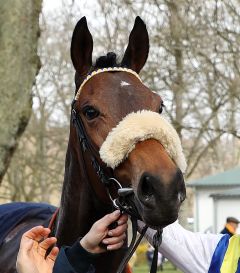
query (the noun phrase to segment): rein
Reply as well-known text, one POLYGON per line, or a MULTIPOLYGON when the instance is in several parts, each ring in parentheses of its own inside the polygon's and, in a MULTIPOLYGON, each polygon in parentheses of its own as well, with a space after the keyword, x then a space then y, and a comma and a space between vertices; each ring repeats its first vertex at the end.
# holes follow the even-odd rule
MULTIPOLYGON (((99 179, 104 186, 114 208, 119 209, 121 213, 125 213, 129 214, 132 224, 132 233, 133 233, 131 242, 123 259, 116 273, 122 273, 128 262, 134 253, 148 229, 146 224, 140 233, 140 235, 137 239, 137 220, 141 220, 141 217, 136 206, 134 202, 134 196, 133 189, 128 187, 123 188, 119 181, 113 176, 113 170, 108 167, 108 172, 105 167, 102 167, 97 158, 99 157, 99 153, 93 146, 87 134, 82 120, 80 114, 75 110, 74 106, 79 97, 82 88, 87 81, 93 76, 100 73, 105 72, 121 71, 128 72, 134 75, 139 79, 140 79, 137 73, 129 69, 125 68, 106 68, 92 72, 92 74, 88 75, 81 85, 72 103, 72 122, 76 129, 80 145, 85 153, 87 152, 90 157, 91 163, 99 179), (117 186, 118 190, 117 192, 118 196, 117 198, 113 198, 110 192, 110 186, 117 186), (110 169, 112 175, 109 177, 110 169)), ((153 245, 155 249, 150 273, 156 273, 157 271, 158 248, 161 243, 162 239, 162 230, 158 230, 154 236, 153 241, 153 245)))

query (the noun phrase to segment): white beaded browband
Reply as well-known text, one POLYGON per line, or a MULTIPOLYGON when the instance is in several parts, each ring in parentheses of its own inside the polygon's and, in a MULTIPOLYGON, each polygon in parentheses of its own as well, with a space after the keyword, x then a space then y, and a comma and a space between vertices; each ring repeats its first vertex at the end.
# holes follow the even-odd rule
POLYGON ((108 67, 110 68, 105 68, 99 69, 95 71, 94 71, 87 76, 82 83, 79 88, 75 96, 75 100, 78 100, 82 89, 85 84, 94 76, 101 73, 106 72, 126 72, 134 75, 135 76, 142 82, 141 79, 138 74, 134 71, 130 69, 121 67, 108 67))

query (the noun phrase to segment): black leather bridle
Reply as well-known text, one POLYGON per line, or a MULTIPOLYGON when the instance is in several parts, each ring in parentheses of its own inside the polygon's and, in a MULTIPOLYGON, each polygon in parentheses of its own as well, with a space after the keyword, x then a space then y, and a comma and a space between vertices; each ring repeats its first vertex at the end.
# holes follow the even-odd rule
MULTIPOLYGON (((134 253, 137 247, 146 233, 148 227, 146 224, 140 232, 140 235, 137 239, 137 233, 138 229, 137 224, 137 220, 142 220, 134 201, 134 196, 133 189, 128 187, 122 187, 121 183, 114 177, 112 169, 107 171, 105 167, 101 166, 97 158, 99 157, 99 152, 95 149, 90 140, 87 134, 82 120, 80 115, 74 107, 76 102, 75 98, 72 103, 72 108, 71 112, 73 125, 75 126, 80 144, 84 153, 88 152, 92 165, 99 179, 104 186, 114 208, 119 209, 123 213, 129 213, 132 224, 132 238, 131 242, 123 259, 116 273, 122 273, 126 265, 134 253), (114 186, 118 188, 117 194, 117 198, 113 198, 110 191, 110 186, 114 186), (107 175, 111 172, 111 176, 107 175)), ((158 248, 161 243, 162 239, 162 229, 156 232, 153 239, 153 245, 155 249, 151 268, 150 273, 154 273, 157 272, 157 268, 158 248)))

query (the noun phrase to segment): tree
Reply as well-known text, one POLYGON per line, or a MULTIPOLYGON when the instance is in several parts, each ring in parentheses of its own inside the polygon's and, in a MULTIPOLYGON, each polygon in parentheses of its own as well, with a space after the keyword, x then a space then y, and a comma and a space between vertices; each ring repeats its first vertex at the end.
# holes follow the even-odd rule
POLYGON ((0 50, 0 58, 1 62, 0 69, 0 77, 1 81, 0 90, 0 140, 0 184, 2 180, 21 136, 25 129, 31 115, 32 97, 31 89, 40 65, 39 59, 37 55, 37 47, 39 32, 39 15, 41 8, 41 0, 24 0, 20 1, 16 0, 0 0, 0 31, 1 35, 0 50))

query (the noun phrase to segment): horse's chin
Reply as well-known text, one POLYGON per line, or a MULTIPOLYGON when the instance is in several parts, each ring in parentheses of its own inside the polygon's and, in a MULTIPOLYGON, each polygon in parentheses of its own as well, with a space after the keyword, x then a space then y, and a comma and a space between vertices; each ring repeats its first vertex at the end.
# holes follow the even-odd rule
POLYGON ((161 229, 175 222, 178 218, 178 213, 172 215, 166 218, 161 217, 161 215, 157 215, 153 212, 148 211, 148 212, 143 211, 142 214, 142 218, 145 223, 146 224, 151 228, 156 230, 161 229))
POLYGON ((157 229, 161 229, 173 223, 178 219, 179 209, 180 206, 177 206, 175 209, 171 210, 166 209, 157 207, 153 208, 149 208, 143 205, 140 201, 135 199, 135 204, 138 210, 140 215, 141 215, 142 221, 150 227, 157 230, 157 229))

